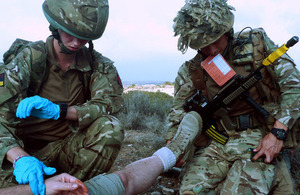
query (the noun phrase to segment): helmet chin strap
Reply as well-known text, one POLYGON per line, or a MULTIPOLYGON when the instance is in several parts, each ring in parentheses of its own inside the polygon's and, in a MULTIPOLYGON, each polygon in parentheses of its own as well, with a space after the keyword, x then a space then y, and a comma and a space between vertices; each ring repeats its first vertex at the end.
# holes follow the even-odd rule
POLYGON ((79 52, 81 50, 73 51, 69 50, 62 42, 59 34, 58 29, 54 28, 51 24, 49 27, 49 28, 52 33, 52 36, 57 40, 59 45, 61 49, 60 53, 67 54, 74 54, 79 52))
POLYGON ((67 54, 74 54, 79 52, 81 50, 73 51, 70 50, 66 47, 65 46, 61 41, 58 41, 58 43, 61 49, 60 53, 67 54))

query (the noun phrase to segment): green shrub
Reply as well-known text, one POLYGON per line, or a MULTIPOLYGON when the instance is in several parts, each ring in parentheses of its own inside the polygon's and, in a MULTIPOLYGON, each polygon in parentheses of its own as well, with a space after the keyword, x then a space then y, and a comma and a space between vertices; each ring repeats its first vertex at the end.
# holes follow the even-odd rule
POLYGON ((173 85, 170 81, 166 81, 166 83, 165 81, 163 85, 173 85))
POLYGON ((167 116, 172 104, 173 97, 165 93, 159 92, 132 91, 123 94, 124 102, 124 108, 122 112, 118 116, 125 129, 138 130, 150 130, 157 133, 165 130, 167 116))
POLYGON ((132 85, 127 88, 133 88, 137 85, 133 84, 132 85))

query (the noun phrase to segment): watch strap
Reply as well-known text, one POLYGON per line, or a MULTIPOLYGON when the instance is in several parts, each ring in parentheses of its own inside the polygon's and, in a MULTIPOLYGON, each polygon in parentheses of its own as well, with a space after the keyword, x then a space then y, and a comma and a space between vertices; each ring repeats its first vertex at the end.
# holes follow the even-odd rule
POLYGON ((65 118, 67 114, 68 106, 68 104, 64 103, 56 103, 59 105, 60 109, 60 117, 57 119, 61 119, 60 120, 65 118))
POLYGON ((283 129, 277 128, 272 128, 271 131, 271 133, 279 139, 282 140, 287 140, 287 136, 288 136, 287 132, 283 129))

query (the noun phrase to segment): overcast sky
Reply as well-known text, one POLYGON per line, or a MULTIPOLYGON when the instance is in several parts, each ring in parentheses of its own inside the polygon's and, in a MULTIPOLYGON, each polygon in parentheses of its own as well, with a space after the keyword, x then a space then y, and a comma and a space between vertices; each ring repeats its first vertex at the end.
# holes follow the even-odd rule
MULTIPOLYGON (((95 47, 99 52, 113 60, 123 81, 174 81, 178 69, 183 62, 193 57, 196 52, 190 49, 184 54, 177 50, 177 41, 178 37, 175 37, 172 29, 173 19, 184 4, 184 0, 110 0, 110 15, 108 24, 104 35, 99 40, 94 41, 95 47)), ((228 3, 236 8, 234 30, 238 31, 247 26, 251 26, 252 28, 263 27, 269 36, 276 44, 281 45, 294 35, 300 36, 300 0, 229 0, 228 3)), ((50 33, 48 29, 49 25, 42 12, 41 6, 43 2, 42 0, 10 0, 8 1, 1 1, 0 24, 0 57, 5 52, 16 38, 21 38, 32 41, 37 40, 45 40, 50 33)), ((300 43, 298 43, 287 52, 295 61, 299 70, 300 64, 300 43)))

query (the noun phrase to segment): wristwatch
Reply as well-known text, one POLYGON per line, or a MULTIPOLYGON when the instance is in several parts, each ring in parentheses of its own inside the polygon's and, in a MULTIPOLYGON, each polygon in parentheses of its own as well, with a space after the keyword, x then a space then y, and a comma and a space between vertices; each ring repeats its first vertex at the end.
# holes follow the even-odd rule
POLYGON ((67 114, 68 104, 64 103, 56 103, 59 105, 60 109, 60 117, 57 119, 64 119, 65 118, 67 114))
POLYGON ((272 128, 271 131, 271 133, 279 139, 281 140, 285 140, 283 141, 287 140, 288 135, 286 131, 283 129, 276 128, 272 128))

